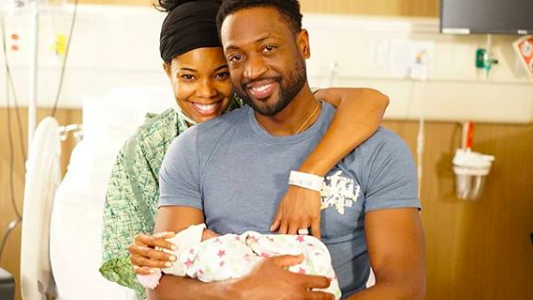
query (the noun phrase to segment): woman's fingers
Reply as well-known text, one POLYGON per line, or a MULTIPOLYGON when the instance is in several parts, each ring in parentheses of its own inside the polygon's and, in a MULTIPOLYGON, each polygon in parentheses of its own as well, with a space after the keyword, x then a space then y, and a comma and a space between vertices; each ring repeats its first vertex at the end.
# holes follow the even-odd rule
POLYGON ((168 239, 173 237, 177 234, 175 232, 171 232, 168 231, 164 232, 160 232, 153 235, 155 237, 159 238, 168 239))
POLYGON ((279 207, 275 217, 270 229, 271 232, 274 232, 280 228, 282 216, 281 211, 282 209, 280 208, 279 207))
POLYGON ((309 227, 301 224, 303 223, 300 221, 292 221, 290 222, 289 223, 289 227, 288 234, 293 235, 294 235, 298 234, 298 230, 301 229, 305 229, 309 227))
POLYGON ((132 265, 137 267, 144 268, 166 268, 172 266, 172 262, 168 261, 155 260, 149 259, 140 255, 132 254, 130 258, 132 265))
POLYGON ((321 239, 320 221, 320 215, 319 213, 318 217, 311 221, 311 233, 315 238, 320 239, 321 239))
POLYGON ((133 269, 136 274, 143 275, 149 275, 154 273, 156 271, 153 268, 141 267, 133 265, 133 269))
POLYGON ((288 234, 289 226, 290 225, 288 221, 283 219, 279 222, 281 222, 280 228, 278 232, 280 234, 288 234))
POLYGON ((176 250, 176 246, 173 244, 165 240, 165 238, 171 237, 175 235, 174 233, 163 233, 152 236, 153 235, 139 234, 136 235, 134 240, 134 244, 141 245, 143 245, 154 248, 157 247, 163 248, 169 250, 176 250))
POLYGON ((157 250, 144 246, 139 246, 135 244, 131 245, 129 249, 131 254, 133 255, 137 255, 150 259, 154 260, 169 261, 175 261, 176 259, 177 258, 173 255, 162 251, 157 250))
POLYGON ((295 186, 289 186, 289 189, 282 199, 270 230, 275 231, 277 228, 279 234, 298 234, 298 230, 306 230, 311 232, 315 237, 320 238, 321 233, 320 228, 321 196, 317 191, 307 189, 295 186))

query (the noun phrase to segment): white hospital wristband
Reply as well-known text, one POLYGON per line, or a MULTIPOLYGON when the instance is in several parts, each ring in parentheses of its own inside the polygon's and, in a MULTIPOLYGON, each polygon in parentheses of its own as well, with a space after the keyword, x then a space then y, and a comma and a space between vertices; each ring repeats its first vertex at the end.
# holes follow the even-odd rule
POLYGON ((322 189, 323 181, 323 177, 311 174, 295 171, 291 171, 289 178, 289 184, 292 185, 302 187, 308 189, 314 190, 320 192, 322 189))

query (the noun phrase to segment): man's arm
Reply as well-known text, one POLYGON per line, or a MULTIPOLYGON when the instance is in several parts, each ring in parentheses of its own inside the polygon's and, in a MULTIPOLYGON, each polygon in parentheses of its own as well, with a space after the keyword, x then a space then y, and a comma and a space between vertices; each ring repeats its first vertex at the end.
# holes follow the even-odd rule
POLYGON ((227 286, 227 282, 220 282, 204 283, 198 280, 184 277, 180 277, 169 275, 163 275, 158 286, 155 290, 147 290, 147 300, 195 300, 200 299, 205 300, 209 300, 232 299, 222 295, 229 293, 227 286))
MULTIPOLYGON (((258 300, 289 299, 293 300, 304 299, 333 299, 333 295, 322 292, 309 291, 308 288, 325 288, 329 285, 329 281, 326 277, 296 274, 289 271, 284 268, 300 263, 304 258, 300 256, 280 256, 266 259, 255 268, 252 273, 238 280, 234 280, 206 283, 194 279, 169 275, 163 275, 158 287, 154 290, 147 290, 148 299, 155 300, 191 300, 195 299, 210 300, 226 299, 231 300, 258 300)), ((180 206, 166 206, 159 209, 154 232, 173 231, 178 232, 192 225, 200 224, 204 222, 203 212, 199 209, 180 206)))
POLYGON ((426 275, 425 270, 425 252, 423 232, 418 210, 414 208, 399 208, 397 209, 385 209, 368 212, 365 216, 365 225, 366 237, 370 262, 376 277, 376 285, 347 299, 356 300, 386 299, 391 300, 424 300, 426 275))
POLYGON ((360 163, 362 177, 363 187, 365 194, 365 220, 364 227, 368 253, 371 266, 374 270, 376 277, 376 284, 373 288, 354 294, 352 300, 380 299, 397 300, 416 300, 423 299, 425 292, 425 254, 423 232, 419 214, 420 202, 418 198, 417 176, 416 169, 410 150, 400 137, 387 130, 380 130, 364 149, 364 161, 360 163))

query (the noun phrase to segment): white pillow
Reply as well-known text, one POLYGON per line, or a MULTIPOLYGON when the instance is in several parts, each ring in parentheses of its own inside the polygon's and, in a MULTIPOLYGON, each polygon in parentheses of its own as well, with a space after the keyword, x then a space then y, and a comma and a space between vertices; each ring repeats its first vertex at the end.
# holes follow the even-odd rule
POLYGON ((127 138, 131 136, 144 121, 147 112, 160 112, 172 106, 174 102, 170 88, 120 88, 112 91, 102 99, 87 97, 83 98, 83 115, 84 139, 77 145, 72 154, 67 173, 56 194, 51 221, 50 253, 53 272, 57 287, 59 300, 124 300, 135 299, 134 291, 103 279, 98 270, 102 259, 101 243, 103 208, 107 186, 112 166, 119 150, 127 138))
POLYGON ((133 134, 139 126, 143 124, 147 113, 159 113, 173 106, 175 102, 170 86, 166 87, 126 87, 113 89, 104 97, 100 99, 89 96, 84 96, 82 100, 83 106, 83 115, 84 139, 88 141, 89 147, 94 147, 101 151, 116 151, 117 144, 122 145, 125 140, 133 134))

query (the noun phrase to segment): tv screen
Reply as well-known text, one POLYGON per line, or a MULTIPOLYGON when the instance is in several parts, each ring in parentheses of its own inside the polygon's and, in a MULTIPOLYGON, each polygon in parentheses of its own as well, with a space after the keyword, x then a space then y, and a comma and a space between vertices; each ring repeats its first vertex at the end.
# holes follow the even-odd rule
POLYGON ((507 34, 533 34, 533 0, 441 0, 441 12, 440 27, 442 33, 459 34, 482 33, 507 34))

